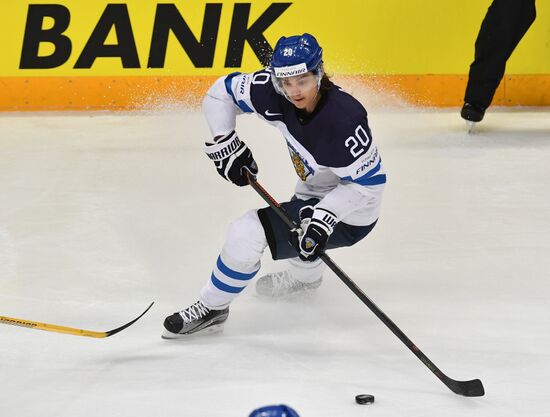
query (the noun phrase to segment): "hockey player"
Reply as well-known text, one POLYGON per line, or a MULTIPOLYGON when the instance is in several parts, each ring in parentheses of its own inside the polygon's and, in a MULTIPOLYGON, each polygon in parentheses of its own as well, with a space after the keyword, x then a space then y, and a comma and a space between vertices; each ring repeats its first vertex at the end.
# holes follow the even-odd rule
POLYGON ((320 250, 351 246, 365 237, 374 227, 378 218, 386 179, 378 150, 373 142, 366 111, 358 101, 331 82, 324 72, 321 47, 313 36, 307 33, 300 36, 283 37, 276 43, 269 68, 252 73, 233 73, 219 79, 211 87, 203 101, 203 108, 213 139, 206 142, 205 151, 223 178, 239 186, 248 185, 246 170, 257 173, 257 167, 251 151, 235 132, 236 116, 245 113, 253 113, 281 131, 298 177, 294 198, 281 204, 291 217, 301 225, 301 234, 291 236, 285 223, 270 208, 252 209, 230 224, 225 241, 210 278, 200 292, 199 301, 165 319, 163 338, 175 338, 200 332, 219 330, 228 316, 230 303, 243 291, 259 271, 261 255, 268 246, 274 260, 287 260, 281 271, 263 276, 255 283, 258 294, 265 297, 286 297, 314 290, 321 285, 324 265, 318 255, 320 250))

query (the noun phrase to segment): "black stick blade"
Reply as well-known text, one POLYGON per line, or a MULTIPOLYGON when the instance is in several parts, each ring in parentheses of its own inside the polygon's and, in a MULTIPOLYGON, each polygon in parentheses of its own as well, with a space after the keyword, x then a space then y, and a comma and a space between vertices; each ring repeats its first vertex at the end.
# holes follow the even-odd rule
POLYGON ((450 379, 445 383, 454 393, 468 397, 475 397, 484 396, 485 392, 483 385, 480 379, 476 379, 467 381, 458 381, 450 379))
POLYGON ((120 332, 121 331, 127 328, 133 324, 137 321, 149 311, 152 306, 153 306, 154 302, 152 302, 147 309, 136 318, 128 323, 118 328, 105 332, 105 337, 108 337, 120 332))

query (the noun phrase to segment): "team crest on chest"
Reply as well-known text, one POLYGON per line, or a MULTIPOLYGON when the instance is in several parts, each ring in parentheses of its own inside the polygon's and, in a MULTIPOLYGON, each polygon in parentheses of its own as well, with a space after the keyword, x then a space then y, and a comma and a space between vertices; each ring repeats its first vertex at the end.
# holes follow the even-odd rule
POLYGON ((308 165, 295 149, 291 148, 290 143, 288 147, 291 158, 293 164, 296 172, 302 181, 306 181, 308 176, 314 173, 312 168, 308 165))

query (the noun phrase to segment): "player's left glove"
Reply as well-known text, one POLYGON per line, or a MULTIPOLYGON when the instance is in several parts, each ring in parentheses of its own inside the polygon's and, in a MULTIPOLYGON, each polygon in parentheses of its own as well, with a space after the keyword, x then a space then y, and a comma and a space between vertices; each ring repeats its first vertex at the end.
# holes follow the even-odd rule
POLYGON ((324 250, 329 237, 332 233, 338 221, 336 216, 331 212, 322 208, 315 208, 311 206, 306 206, 301 209, 299 213, 301 224, 301 230, 292 233, 291 242, 298 251, 300 259, 307 261, 315 261, 319 256, 320 252, 324 250))

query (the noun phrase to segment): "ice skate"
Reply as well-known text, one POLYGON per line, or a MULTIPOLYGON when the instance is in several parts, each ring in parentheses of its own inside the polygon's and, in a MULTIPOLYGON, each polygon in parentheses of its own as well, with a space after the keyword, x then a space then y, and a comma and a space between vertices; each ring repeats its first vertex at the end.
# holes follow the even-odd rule
POLYGON ((479 122, 483 120, 486 109, 480 106, 473 104, 469 103, 465 103, 462 108, 461 112, 461 116, 464 120, 474 122, 479 122))
POLYGON ((279 272, 269 273, 259 278, 256 284, 256 291, 258 295, 262 297, 278 299, 291 298, 295 296, 311 294, 314 291, 322 284, 322 276, 317 280, 310 283, 304 283, 292 277, 291 273, 287 269, 279 272))
POLYGON ((485 108, 469 103, 465 103, 461 110, 461 117, 467 122, 468 130, 468 134, 473 134, 476 124, 483 120, 485 112, 485 108))
POLYGON ((185 337, 197 333, 211 333, 218 332, 223 330, 223 324, 227 319, 229 312, 229 307, 221 310, 215 310, 207 308, 200 300, 189 307, 166 318, 164 322, 164 326, 165 330, 162 336, 163 339, 173 339, 185 337))

